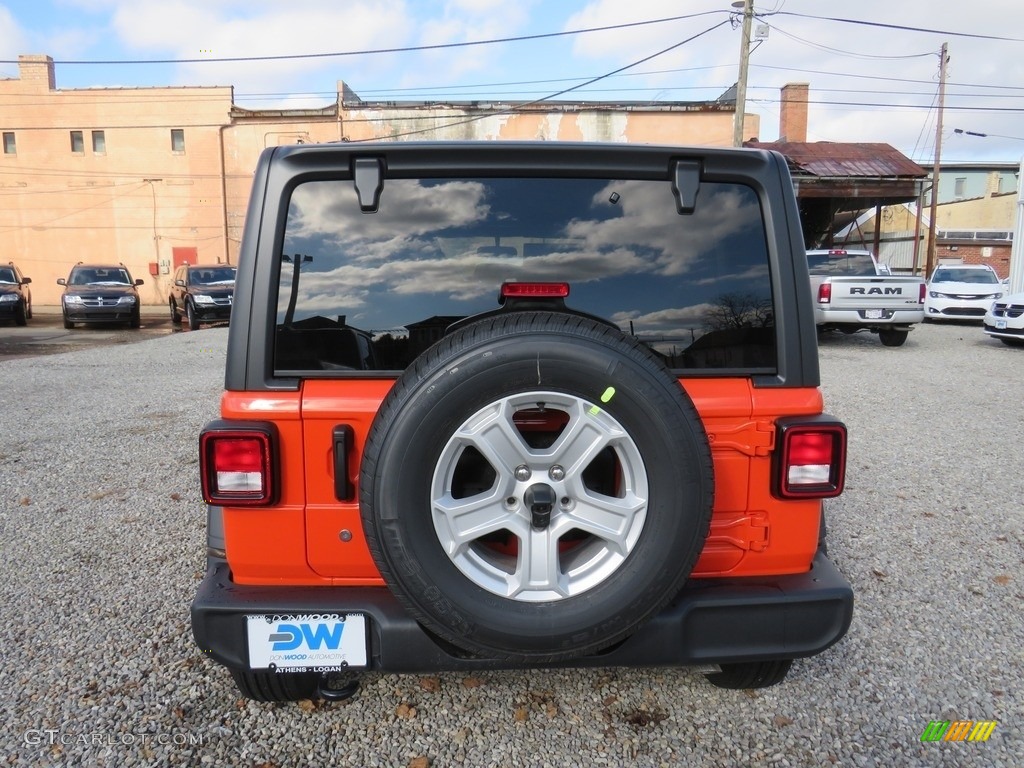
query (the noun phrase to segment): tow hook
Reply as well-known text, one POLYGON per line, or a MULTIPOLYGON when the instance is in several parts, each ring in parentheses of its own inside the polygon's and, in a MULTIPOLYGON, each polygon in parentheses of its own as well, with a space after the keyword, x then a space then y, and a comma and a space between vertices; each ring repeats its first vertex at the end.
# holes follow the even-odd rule
POLYGON ((317 690, 317 696, 327 701, 336 702, 346 700, 354 696, 357 692, 359 688, 359 682, 358 678, 354 678, 348 681, 339 688, 329 687, 328 682, 329 673, 323 673, 320 679, 317 690))
POLYGON ((555 501, 555 492, 548 484, 538 483, 529 487, 524 495, 524 500, 531 512, 531 523, 534 529, 543 530, 550 526, 551 514, 555 501))

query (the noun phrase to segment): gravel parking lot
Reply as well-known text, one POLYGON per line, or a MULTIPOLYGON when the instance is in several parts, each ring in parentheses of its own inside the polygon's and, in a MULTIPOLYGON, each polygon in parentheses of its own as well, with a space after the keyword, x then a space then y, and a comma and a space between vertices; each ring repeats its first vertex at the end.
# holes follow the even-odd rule
POLYGON ((34 358, 0 360, 5 429, 0 448, 0 529, 3 539, 0 615, 5 765, 470 766, 734 765, 751 766, 1020 766, 1024 752, 1024 514, 1021 503, 1024 352, 987 338, 976 326, 918 326, 903 348, 886 348, 868 334, 825 336, 820 347, 827 409, 848 423, 851 439, 847 492, 828 507, 830 553, 857 593, 854 621, 848 638, 820 657, 798 662, 783 685, 755 692, 715 690, 693 669, 605 670, 366 677, 356 699, 336 704, 265 705, 239 699, 226 671, 204 658, 191 639, 187 610, 204 566, 205 517, 198 489, 196 436, 203 422, 217 415, 227 331, 218 329, 34 358), (986 743, 922 743, 921 734, 932 720, 995 720, 999 725, 986 743))

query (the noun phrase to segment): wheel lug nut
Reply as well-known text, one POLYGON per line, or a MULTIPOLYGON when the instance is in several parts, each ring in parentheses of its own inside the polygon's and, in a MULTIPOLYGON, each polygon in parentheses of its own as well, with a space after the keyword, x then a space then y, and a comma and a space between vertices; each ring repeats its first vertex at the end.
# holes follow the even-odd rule
POLYGON ((519 465, 514 471, 514 475, 517 480, 524 482, 530 479, 532 474, 529 468, 525 465, 519 465))
POLYGON ((554 465, 550 467, 548 473, 550 478, 555 481, 560 481, 564 479, 565 475, 565 471, 563 467, 559 465, 554 465))

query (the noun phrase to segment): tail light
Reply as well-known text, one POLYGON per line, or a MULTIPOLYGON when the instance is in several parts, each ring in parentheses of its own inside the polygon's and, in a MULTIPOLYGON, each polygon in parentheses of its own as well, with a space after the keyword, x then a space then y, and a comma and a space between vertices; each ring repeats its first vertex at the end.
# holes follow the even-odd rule
POLYGON ((919 287, 919 304, 924 304, 926 295, 926 284, 922 283, 919 287))
POLYGON ((829 498, 839 496, 844 489, 847 440, 846 427, 841 423, 824 417, 817 421, 793 421, 781 420, 777 423, 778 435, 773 482, 775 495, 783 499, 800 498, 829 498))
POLYGON ((222 421, 209 424, 200 435, 200 470, 202 494, 205 501, 210 504, 233 506, 257 506, 274 504, 278 490, 275 455, 276 434, 271 424, 243 425, 222 421))
POLYGON ((819 285, 817 300, 819 304, 826 304, 831 302, 832 287, 831 283, 824 282, 819 285))

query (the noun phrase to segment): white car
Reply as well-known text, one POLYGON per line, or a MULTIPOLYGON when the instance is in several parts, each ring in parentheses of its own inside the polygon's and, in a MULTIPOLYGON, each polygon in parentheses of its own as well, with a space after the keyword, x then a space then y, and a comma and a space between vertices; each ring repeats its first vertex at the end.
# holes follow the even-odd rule
POLYGON ((936 268, 928 282, 925 303, 925 320, 977 320, 983 318, 993 302, 1003 296, 1005 289, 994 269, 986 265, 941 265, 936 268))
POLYGON ((993 337, 998 338, 1004 343, 1011 346, 1024 346, 1024 292, 1005 296, 993 302, 984 317, 984 332, 993 337))

